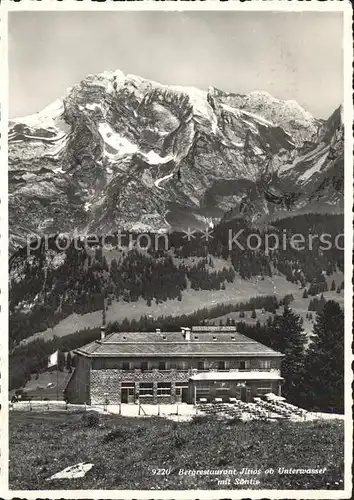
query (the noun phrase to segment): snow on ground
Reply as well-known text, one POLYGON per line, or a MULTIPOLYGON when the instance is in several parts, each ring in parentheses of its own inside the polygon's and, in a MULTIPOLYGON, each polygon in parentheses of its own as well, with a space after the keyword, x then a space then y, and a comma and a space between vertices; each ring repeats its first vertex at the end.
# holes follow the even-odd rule
POLYGON ((97 108, 102 111, 103 111, 103 109, 101 105, 102 104, 96 103, 88 103, 87 105, 86 103, 86 108, 89 110, 95 111, 97 108))
POLYGON ((259 134, 259 132, 257 128, 254 124, 249 121, 245 119, 243 119, 243 120, 251 129, 253 133, 259 134))
POLYGON ((193 87, 188 87, 171 85, 166 87, 174 91, 184 94, 187 94, 189 98, 195 112, 196 113, 206 117, 211 120, 213 112, 207 100, 207 92, 203 90, 193 87))
POLYGON ((54 172, 65 173, 65 171, 60 167, 58 167, 53 170, 54 172))
POLYGON ((46 156, 48 156, 52 158, 57 158, 61 152, 65 147, 67 143, 68 136, 66 135, 63 136, 57 139, 54 139, 59 142, 52 148, 51 148, 49 152, 46 153, 46 156))
POLYGON ((225 104, 222 103, 221 106, 224 110, 229 112, 235 115, 235 116, 239 118, 241 113, 239 109, 237 108, 235 108, 229 105, 225 104))
POLYGON ((158 154, 152 150, 150 150, 145 156, 144 154, 144 158, 149 164, 154 165, 164 164, 174 159, 175 158, 171 155, 167 155, 166 157, 162 157, 158 154))
POLYGON ((308 179, 315 173, 320 171, 326 159, 326 155, 323 155, 314 165, 303 174, 299 177, 299 181, 304 181, 308 179))
POLYGON ((272 127, 276 127, 276 125, 272 122, 269 121, 257 114, 252 113, 244 110, 242 110, 241 113, 246 115, 254 119, 259 122, 263 125, 267 127, 271 126, 272 127))
POLYGON ((329 146, 324 147, 323 144, 320 144, 311 152, 301 156, 297 156, 293 162, 291 163, 280 166, 279 171, 280 173, 288 171, 288 170, 293 168, 298 164, 305 160, 307 162, 311 160, 315 160, 321 153, 325 153, 328 149, 329 151, 329 146))
POLYGON ((163 182, 173 177, 173 172, 161 178, 157 179, 154 183, 156 188, 162 189, 162 187, 160 187, 161 182, 163 182))
POLYGON ((115 158, 122 155, 127 154, 131 154, 136 153, 138 149, 137 145, 133 144, 127 139, 121 136, 114 131, 109 124, 105 122, 101 122, 98 126, 98 130, 101 136, 105 143, 109 145, 112 149, 116 151, 116 155, 111 155, 107 153, 109 157, 115 158))
POLYGON ((65 133, 65 134, 69 132, 70 126, 66 123, 62 117, 64 110, 64 105, 62 99, 57 99, 44 108, 42 111, 27 116, 16 118, 10 119, 15 123, 19 123, 24 124, 30 127, 42 128, 46 129, 50 128, 54 128, 61 131, 65 133))

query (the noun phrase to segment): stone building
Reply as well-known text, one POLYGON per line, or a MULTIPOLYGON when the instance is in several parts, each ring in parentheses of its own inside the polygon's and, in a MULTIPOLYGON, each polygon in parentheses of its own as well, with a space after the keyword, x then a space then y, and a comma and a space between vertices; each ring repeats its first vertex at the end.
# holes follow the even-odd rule
POLYGON ((122 332, 105 335, 103 329, 101 338, 76 350, 76 366, 65 392, 69 402, 96 404, 138 403, 194 403, 202 399, 213 401, 217 398, 227 401, 231 398, 238 398, 250 402, 254 396, 272 392, 280 396, 282 379, 280 373, 281 354, 237 332, 235 327, 203 327, 183 328, 180 332, 122 332))

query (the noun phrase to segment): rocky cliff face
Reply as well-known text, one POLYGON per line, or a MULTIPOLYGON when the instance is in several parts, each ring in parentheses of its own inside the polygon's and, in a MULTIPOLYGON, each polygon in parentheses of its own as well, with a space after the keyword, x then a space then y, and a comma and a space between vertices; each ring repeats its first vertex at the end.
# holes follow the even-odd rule
POLYGON ((10 121, 9 135, 9 197, 11 248, 23 245, 27 234, 106 232, 121 229, 158 231, 172 229, 204 227, 225 217, 246 217, 253 220, 291 211, 336 211, 343 199, 343 128, 340 108, 325 122, 318 121, 293 101, 278 101, 266 93, 256 92, 247 95, 229 94, 213 88, 206 91, 186 87, 166 86, 117 71, 90 76, 67 91, 66 95, 35 115, 10 121))

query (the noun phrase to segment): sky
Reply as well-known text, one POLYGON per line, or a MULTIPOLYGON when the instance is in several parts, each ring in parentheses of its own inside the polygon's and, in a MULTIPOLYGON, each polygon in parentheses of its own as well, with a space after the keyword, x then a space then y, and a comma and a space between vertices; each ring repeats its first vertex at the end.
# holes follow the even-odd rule
POLYGON ((134 74, 166 84, 195 86, 204 89, 213 86, 229 92, 246 93, 256 90, 263 90, 280 99, 294 99, 317 118, 327 118, 343 100, 342 14, 333 12, 211 12, 148 12, 10 12, 9 17, 9 117, 18 117, 37 112, 66 92, 67 88, 77 83, 90 73, 119 69, 128 74, 134 74))

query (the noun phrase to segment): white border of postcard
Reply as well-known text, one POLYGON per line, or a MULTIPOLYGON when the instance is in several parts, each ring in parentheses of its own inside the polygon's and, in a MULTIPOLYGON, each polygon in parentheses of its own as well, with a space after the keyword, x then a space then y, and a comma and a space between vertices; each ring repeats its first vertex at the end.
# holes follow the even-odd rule
POLYGON ((1 391, 1 421, 0 436, 1 452, 0 463, 1 469, 0 498, 11 499, 16 497, 31 499, 41 498, 90 499, 187 499, 239 499, 246 498, 259 499, 263 498, 282 499, 350 499, 352 490, 352 442, 353 432, 352 423, 351 392, 352 374, 351 365, 353 358, 351 349, 352 337, 352 272, 353 228, 352 224, 353 190, 353 139, 352 134, 353 112, 352 87, 351 85, 353 53, 352 36, 352 8, 349 1, 330 0, 325 2, 314 0, 304 2, 295 0, 260 1, 216 0, 180 0, 168 1, 148 0, 132 1, 122 0, 118 1, 108 0, 106 2, 87 0, 4 0, 0 7, 1 65, 1 130, 0 208, 0 236, 1 248, 0 255, 1 291, 0 295, 1 317, 0 357, 1 391), (344 300, 345 314, 345 445, 344 490, 176 490, 157 491, 153 490, 23 490, 17 491, 8 489, 8 410, 8 293, 6 284, 8 280, 8 260, 7 157, 8 88, 7 33, 7 12, 44 11, 139 11, 144 10, 185 11, 198 10, 221 11, 302 11, 343 12, 344 24, 343 48, 344 52, 344 112, 345 134, 345 233, 346 237, 345 256, 345 296, 344 300))

